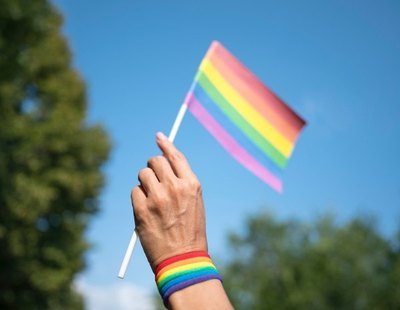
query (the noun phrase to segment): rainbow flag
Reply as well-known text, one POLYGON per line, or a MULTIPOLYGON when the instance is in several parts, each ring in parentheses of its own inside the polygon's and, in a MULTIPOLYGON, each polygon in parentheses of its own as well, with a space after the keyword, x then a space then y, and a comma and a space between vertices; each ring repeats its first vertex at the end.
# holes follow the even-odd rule
POLYGON ((200 65, 192 86, 184 102, 190 112, 206 129, 237 161, 278 192, 282 192, 282 173, 291 155, 298 136, 306 122, 270 90, 251 72, 218 42, 214 41, 211 45, 200 65))

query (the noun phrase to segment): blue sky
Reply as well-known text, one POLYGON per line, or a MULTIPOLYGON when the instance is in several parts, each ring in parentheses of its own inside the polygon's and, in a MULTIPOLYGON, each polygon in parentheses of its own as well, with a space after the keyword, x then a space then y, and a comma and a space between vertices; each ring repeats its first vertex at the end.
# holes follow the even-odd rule
MULTIPOLYGON (((160 130, 167 134, 203 56, 212 40, 219 40, 275 92, 308 121, 284 175, 284 195, 277 194, 231 158, 191 115, 187 114, 176 139, 176 144, 186 155, 202 183, 206 205, 208 234, 211 254, 220 259, 224 258, 227 231, 240 231, 248 214, 267 209, 280 218, 297 218, 309 220, 327 212, 333 212, 342 221, 361 214, 375 215, 384 233, 392 233, 400 218, 400 59, 400 1, 325 1, 315 0, 293 1, 99 1, 53 0, 65 18, 63 29, 73 53, 73 63, 88 84, 88 123, 103 123, 110 135, 114 146, 111 157, 105 168, 107 183, 101 197, 101 212, 91 225, 87 237, 96 245, 88 255, 88 268, 80 278, 86 287, 114 287, 122 284, 116 275, 133 227, 133 221, 130 203, 130 190, 137 184, 137 172, 145 165, 148 158, 159 153, 154 142, 154 134, 160 130)), ((153 277, 139 245, 135 251, 125 282, 146 292, 154 290, 153 277)))

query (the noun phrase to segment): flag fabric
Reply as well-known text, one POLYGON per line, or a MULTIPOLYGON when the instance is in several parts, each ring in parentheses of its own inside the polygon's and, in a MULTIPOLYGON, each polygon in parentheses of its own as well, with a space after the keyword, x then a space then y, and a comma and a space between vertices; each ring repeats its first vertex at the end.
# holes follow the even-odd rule
POLYGON ((190 112, 206 129, 237 161, 278 192, 282 192, 282 173, 292 152, 299 134, 305 124, 304 120, 270 90, 248 69, 226 49, 219 42, 213 41, 200 65, 191 88, 184 102, 190 112))

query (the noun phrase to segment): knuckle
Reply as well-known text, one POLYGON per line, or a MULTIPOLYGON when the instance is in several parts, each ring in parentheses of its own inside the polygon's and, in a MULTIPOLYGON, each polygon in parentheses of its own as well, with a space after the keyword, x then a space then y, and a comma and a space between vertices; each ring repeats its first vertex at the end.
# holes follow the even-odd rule
POLYGON ((201 192, 201 185, 198 179, 196 178, 194 178, 189 181, 190 188, 191 187, 194 191, 198 192, 201 192))
POLYGON ((145 169, 141 169, 138 174, 138 177, 139 179, 143 177, 145 173, 145 169))
POLYGON ((171 160, 177 162, 175 161, 180 161, 185 160, 184 155, 180 152, 176 150, 174 151, 170 154, 170 158, 171 160))
POLYGON ((162 156, 153 156, 155 157, 151 157, 148 161, 147 163, 149 167, 151 167, 158 163, 160 163, 162 159, 162 156))
POLYGON ((197 178, 196 177, 192 177, 194 178, 187 179, 184 184, 184 191, 191 195, 196 196, 201 193, 202 189, 201 190, 201 185, 197 178))
POLYGON ((166 204, 167 200, 167 196, 160 192, 154 193, 151 198, 152 202, 151 206, 154 208, 159 208, 166 204))
POLYGON ((135 198, 137 198, 141 196, 142 194, 143 196, 143 192, 141 188, 139 187, 141 186, 138 186, 134 187, 131 191, 131 196, 132 200, 135 198))
POLYGON ((144 168, 140 170, 138 175, 139 179, 145 177, 150 172, 150 168, 144 168))
POLYGON ((169 189, 171 193, 175 195, 179 194, 184 191, 184 184, 178 180, 174 181, 176 182, 171 182, 169 185, 169 189))
POLYGON ((142 190, 141 190, 138 185, 137 187, 133 188, 131 192, 131 199, 133 205, 134 201, 136 204, 139 200, 139 199, 143 194, 142 190))
POLYGON ((166 158, 162 155, 158 155, 154 157, 156 159, 154 160, 161 161, 166 161, 166 158))
POLYGON ((148 167, 150 167, 154 165, 155 159, 154 157, 150 157, 152 158, 148 159, 147 164, 148 167))

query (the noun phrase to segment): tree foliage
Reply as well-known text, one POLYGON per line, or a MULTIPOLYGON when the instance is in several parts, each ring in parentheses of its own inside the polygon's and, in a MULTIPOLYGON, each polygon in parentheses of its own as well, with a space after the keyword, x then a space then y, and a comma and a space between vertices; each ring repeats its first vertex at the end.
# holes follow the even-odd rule
POLYGON ((390 240, 385 239, 377 230, 373 221, 367 219, 357 218, 342 226, 336 224, 332 217, 323 217, 309 225, 296 221, 277 221, 271 215, 261 214, 248 219, 245 232, 241 235, 235 234, 230 235, 231 258, 224 272, 224 284, 236 309, 400 309, 400 234, 390 240))
POLYGON ((0 309, 78 309, 83 307, 81 298, 74 292, 72 285, 74 277, 84 266, 83 253, 89 247, 83 236, 90 217, 97 209, 97 197, 103 183, 103 176, 100 168, 108 156, 109 144, 104 130, 99 126, 89 126, 85 123, 86 103, 85 85, 77 72, 71 67, 71 55, 67 42, 60 33, 62 18, 48 0, 0 0, 0 309))

